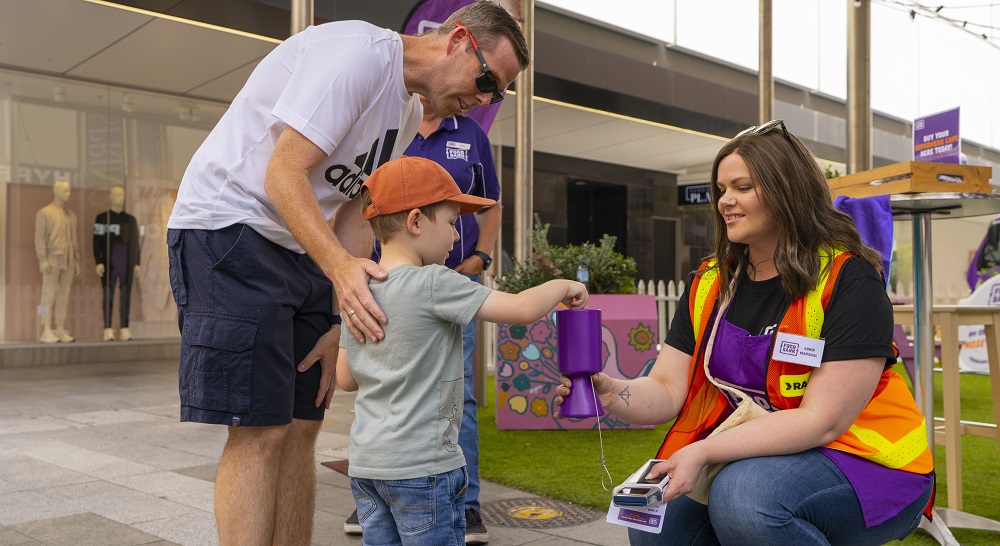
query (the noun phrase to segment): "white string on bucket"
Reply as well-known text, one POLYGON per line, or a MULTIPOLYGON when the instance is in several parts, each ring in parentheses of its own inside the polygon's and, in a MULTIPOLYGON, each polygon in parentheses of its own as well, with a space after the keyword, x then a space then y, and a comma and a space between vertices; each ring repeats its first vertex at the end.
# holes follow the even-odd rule
POLYGON ((596 389, 593 383, 593 375, 590 375, 590 380, 594 399, 595 415, 597 422, 597 427, 599 434, 599 441, 601 454, 600 459, 601 466, 603 471, 601 475, 601 484, 603 489, 607 491, 612 488, 605 484, 605 475, 608 479, 612 487, 614 485, 614 481, 607 467, 603 446, 603 441, 601 427, 601 422, 599 407, 596 393, 596 389))

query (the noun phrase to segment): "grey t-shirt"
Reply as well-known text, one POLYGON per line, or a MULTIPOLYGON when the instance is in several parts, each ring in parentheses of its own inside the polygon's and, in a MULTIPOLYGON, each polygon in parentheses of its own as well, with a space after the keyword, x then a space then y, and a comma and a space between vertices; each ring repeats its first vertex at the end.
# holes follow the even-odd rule
POLYGON ((461 329, 472 320, 491 290, 441 265, 418 266, 402 265, 391 269, 385 281, 372 279, 369 283, 373 296, 388 318, 383 342, 361 344, 348 332, 341 336, 341 344, 346 350, 351 370, 359 386, 355 404, 356 413, 350 436, 350 477, 386 480, 418 478, 450 471, 465 465, 465 459, 458 442, 464 399, 464 361, 461 329))

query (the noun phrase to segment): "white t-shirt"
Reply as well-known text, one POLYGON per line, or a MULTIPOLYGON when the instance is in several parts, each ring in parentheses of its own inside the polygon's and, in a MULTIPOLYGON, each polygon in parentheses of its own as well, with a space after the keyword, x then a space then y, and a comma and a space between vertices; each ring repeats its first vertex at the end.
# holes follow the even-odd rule
POLYGON ((342 21, 310 27, 284 41, 260 62, 233 103, 193 157, 183 177, 168 228, 217 230, 235 223, 245 223, 270 240, 293 251, 304 253, 264 191, 265 173, 277 139, 287 125, 295 129, 330 156, 310 171, 309 179, 325 217, 329 220, 341 203, 357 196, 365 179, 378 166, 401 155, 418 130, 423 110, 417 97, 407 93, 403 78, 403 45, 398 33, 359 21, 342 21))

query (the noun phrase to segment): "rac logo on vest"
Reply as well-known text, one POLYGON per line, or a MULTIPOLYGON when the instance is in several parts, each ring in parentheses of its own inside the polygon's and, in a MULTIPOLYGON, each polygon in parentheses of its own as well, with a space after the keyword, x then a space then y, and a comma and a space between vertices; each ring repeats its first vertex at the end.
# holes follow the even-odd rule
POLYGON ((780 376, 780 394, 784 397, 790 398, 803 396, 806 387, 812 372, 808 373, 799 375, 784 375, 780 376))

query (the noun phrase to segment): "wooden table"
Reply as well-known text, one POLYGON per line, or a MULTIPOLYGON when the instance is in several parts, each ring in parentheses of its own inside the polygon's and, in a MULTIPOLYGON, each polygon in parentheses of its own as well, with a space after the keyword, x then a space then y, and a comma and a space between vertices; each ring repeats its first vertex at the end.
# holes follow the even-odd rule
MULTIPOLYGON (((943 416, 940 420, 943 424, 933 426, 935 444, 944 444, 946 459, 946 480, 948 491, 948 508, 961 511, 963 502, 961 436, 965 434, 989 437, 998 439, 998 453, 1000 453, 1000 438, 996 424, 971 422, 962 420, 960 410, 961 404, 958 357, 959 350, 958 329, 959 325, 984 325, 986 338, 995 422, 1000 423, 1000 351, 1000 308, 992 306, 965 306, 944 305, 932 307, 932 323, 941 329, 942 396, 943 416)), ((894 316, 897 324, 914 324, 913 306, 894 306, 894 316)), ((932 404, 923 410, 927 421, 935 422, 932 404)))
MULTIPOLYGON (((939 193, 906 193, 889 195, 893 216, 910 216, 913 222, 913 244, 914 306, 910 316, 914 329, 915 363, 914 392, 918 405, 927 417, 928 440, 933 447, 936 434, 933 417, 933 376, 934 336, 932 323, 933 289, 931 258, 931 216, 957 218, 1000 214, 1000 194, 984 193, 965 193, 960 191, 939 193)), ((932 522, 922 521, 921 528, 927 531, 941 544, 950 546, 958 544, 948 526, 1000 531, 1000 523, 956 509, 936 509, 937 516, 932 522)), ((957 337, 954 356, 955 375, 953 380, 957 394, 957 337)), ((953 434, 954 444, 960 446, 960 434, 953 434)), ((961 486, 959 478, 957 497, 961 505, 961 486)), ((954 461, 954 453, 948 453, 947 460, 954 461)), ((951 467, 960 474, 960 456, 957 467, 951 467)), ((956 410, 953 418, 961 420, 956 410)), ((954 481, 948 473, 949 486, 954 481)), ((955 493, 949 490, 949 499, 955 493)))

